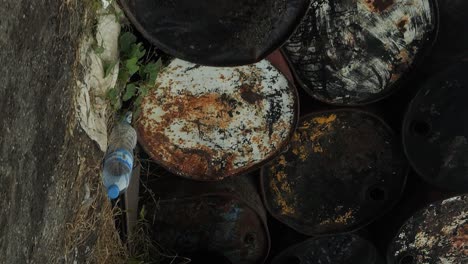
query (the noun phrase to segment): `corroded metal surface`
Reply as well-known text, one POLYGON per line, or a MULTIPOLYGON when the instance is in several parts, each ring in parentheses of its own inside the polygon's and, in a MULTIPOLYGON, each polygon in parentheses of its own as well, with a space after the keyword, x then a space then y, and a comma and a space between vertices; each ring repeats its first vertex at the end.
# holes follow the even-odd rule
POLYGON ((267 60, 273 64, 290 82, 294 83, 294 77, 289 66, 287 61, 284 56, 280 50, 277 50, 272 53, 266 57, 266 61, 267 60))
POLYGON ((144 98, 141 107, 141 114, 138 125, 139 141, 156 161, 174 173, 198 180, 217 180, 244 172, 271 158, 285 146, 291 137, 297 118, 297 99, 296 90, 278 70, 265 60, 253 65, 230 68, 219 68, 196 65, 176 59, 158 75, 157 88, 144 98))
POLYGON ((289 150, 262 168, 262 189, 266 207, 274 217, 302 233, 312 235, 346 232, 362 227, 392 207, 401 194, 406 179, 407 165, 398 139, 382 120, 371 114, 355 110, 337 110, 325 112, 314 113, 303 118, 289 145, 289 150))
POLYGON ((467 105, 468 97, 468 63, 464 62, 454 66, 432 77, 423 84, 421 89, 411 103, 404 121, 403 141, 406 153, 415 170, 427 181, 433 184, 447 189, 468 191, 468 109, 467 105))
POLYGON ((405 223, 389 247, 387 259, 389 264, 431 264, 435 263, 448 264, 461 264, 468 263, 468 196, 458 196, 435 203, 418 212, 405 223))
POLYGON ((149 219, 152 223, 153 236, 163 247, 175 249, 179 254, 190 256, 197 255, 201 252, 213 252, 226 257, 234 264, 257 264, 262 263, 268 254, 270 241, 266 220, 266 213, 252 181, 244 175, 239 177, 216 182, 198 182, 176 177, 166 176, 154 182, 151 187, 154 195, 160 199, 155 210, 148 210, 155 213, 149 215, 149 219))
POLYGON ((282 45, 293 32, 307 11, 308 0, 196 0, 119 0, 129 19, 144 36, 159 48, 178 58, 205 65, 224 66, 243 65, 257 62, 282 45))
POLYGON ((347 104, 352 105, 368 103, 378 100, 388 94, 394 84, 407 72, 423 49, 430 45, 436 30, 436 14, 433 0, 313 0, 311 4, 307 15, 293 36, 284 47, 284 51, 290 60, 297 76, 303 87, 314 97, 322 101, 333 104, 347 104))
POLYGON ((384 263, 373 244, 359 236, 352 234, 348 234, 344 235, 330 236, 309 239, 299 244, 293 246, 285 250, 279 255, 273 259, 272 264, 382 264, 384 263))

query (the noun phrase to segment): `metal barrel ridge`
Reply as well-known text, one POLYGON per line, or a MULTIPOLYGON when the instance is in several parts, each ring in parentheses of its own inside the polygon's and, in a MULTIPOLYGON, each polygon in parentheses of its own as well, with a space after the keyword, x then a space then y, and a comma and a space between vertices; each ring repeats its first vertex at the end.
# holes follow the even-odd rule
POLYGON ((468 263, 468 196, 458 196, 434 203, 416 213, 403 225, 391 244, 388 249, 387 256, 387 260, 389 264, 447 263, 459 264, 468 263))
POLYGON ((322 235, 349 232, 363 227, 390 209, 399 199, 405 184, 408 168, 399 139, 381 119, 370 113, 351 109, 342 109, 309 114, 301 119, 287 150, 274 160, 263 167, 261 171, 261 185, 265 206, 275 218, 301 233, 308 235, 322 235))
POLYGON ((288 143, 296 126, 298 115, 298 103, 297 92, 293 84, 266 59, 253 65, 224 68, 202 66, 176 59, 159 73, 156 86, 142 101, 140 117, 137 126, 139 142, 153 159, 167 169, 175 174, 196 180, 214 181, 233 176, 243 174, 255 169, 278 154, 288 143))
POLYGON ((249 64, 257 62, 282 45, 291 35, 305 14, 309 0, 197 0, 120 0, 121 5, 128 18, 143 35, 147 39, 159 48, 172 56, 195 63, 212 66, 236 66, 249 64))
POLYGON ((346 234, 344 235, 340 235, 312 238, 286 249, 272 260, 272 264, 382 264, 384 263, 382 258, 373 244, 358 235, 352 234, 346 234))
POLYGON ((405 74, 411 69, 433 43, 437 31, 438 19, 436 5, 433 0, 313 0, 303 21, 294 34, 282 48, 288 58, 299 83, 311 96, 326 103, 337 105, 359 105, 371 103, 380 100, 391 93, 405 74))
POLYGON ((445 189, 468 191, 468 109, 467 105, 468 99, 468 61, 453 66, 427 80, 411 103, 406 114, 403 127, 403 142, 408 159, 416 171, 423 179, 432 184, 445 189))
POLYGON ((152 226, 153 236, 162 246, 174 249, 179 254, 191 257, 197 256, 203 259, 207 259, 202 252, 211 252, 225 257, 233 264, 256 264, 263 263, 268 254, 270 246, 270 239, 267 224, 266 213, 252 179, 244 175, 236 178, 231 178, 216 182, 199 182, 181 178, 167 176, 153 182, 151 188, 156 197, 160 198, 155 210, 147 210, 155 213, 148 218, 154 218, 152 226))

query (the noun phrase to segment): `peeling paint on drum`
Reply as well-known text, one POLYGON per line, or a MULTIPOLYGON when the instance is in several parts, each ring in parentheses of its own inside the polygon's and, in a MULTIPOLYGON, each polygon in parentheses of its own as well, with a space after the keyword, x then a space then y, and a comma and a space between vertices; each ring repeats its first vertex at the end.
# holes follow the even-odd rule
POLYGON ((398 264, 402 263, 415 264, 430 264, 434 263, 449 264, 467 263, 468 259, 468 196, 464 195, 451 198, 435 203, 418 212, 404 224, 390 246, 387 257, 389 264, 398 264))
POLYGON ((281 150, 291 137, 297 118, 297 96, 294 86, 269 62, 265 60, 252 65, 229 68, 221 68, 202 66, 176 59, 158 75, 156 87, 142 101, 140 118, 138 124, 139 138, 140 142, 156 161, 176 174, 199 180, 217 180, 244 172, 272 157, 281 150))
POLYGON ((293 36, 283 48, 289 59, 302 86, 316 99, 332 104, 353 105, 369 103, 382 98, 387 95, 393 86, 412 66, 416 58, 427 45, 432 44, 432 38, 436 29, 436 19, 435 6, 431 0, 314 0, 311 4, 307 15, 293 36))

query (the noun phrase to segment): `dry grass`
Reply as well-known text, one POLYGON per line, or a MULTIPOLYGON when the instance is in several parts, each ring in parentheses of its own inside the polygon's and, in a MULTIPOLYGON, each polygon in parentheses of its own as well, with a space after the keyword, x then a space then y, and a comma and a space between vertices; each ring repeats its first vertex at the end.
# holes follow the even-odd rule
POLYGON ((181 256, 174 252, 168 250, 163 247, 153 240, 150 236, 150 226, 148 222, 144 220, 140 219, 136 227, 135 234, 129 242, 131 255, 130 259, 139 264, 159 264, 163 263, 178 264, 187 264, 192 261, 188 258, 181 256))
POLYGON ((83 201, 78 209, 73 220, 67 226, 67 237, 66 244, 67 252, 66 256, 74 260, 86 260, 87 262, 103 264, 110 263, 118 264, 127 262, 127 251, 125 247, 122 243, 114 224, 114 219, 121 214, 119 208, 113 208, 110 202, 107 198, 101 183, 99 172, 101 167, 97 166, 84 172, 82 177, 77 178, 82 182, 75 187, 85 192, 83 201))
POLYGON ((143 264, 160 264, 164 263, 175 264, 187 264, 191 262, 191 259, 178 255, 177 253, 167 249, 155 241, 151 236, 151 225, 147 218, 149 216, 145 213, 145 208, 144 206, 141 212, 140 210, 139 218, 132 236, 129 239, 128 246, 130 258, 134 263, 143 264))
POLYGON ((136 264, 186 264, 192 261, 188 258, 181 256, 174 251, 168 249, 153 239, 151 228, 155 222, 156 215, 159 207, 159 197, 147 186, 153 181, 157 181, 159 177, 169 174, 168 172, 160 167, 157 163, 152 160, 141 157, 137 155, 135 160, 140 167, 140 210, 138 216, 138 221, 135 227, 133 234, 128 241, 128 247, 130 258, 136 264))

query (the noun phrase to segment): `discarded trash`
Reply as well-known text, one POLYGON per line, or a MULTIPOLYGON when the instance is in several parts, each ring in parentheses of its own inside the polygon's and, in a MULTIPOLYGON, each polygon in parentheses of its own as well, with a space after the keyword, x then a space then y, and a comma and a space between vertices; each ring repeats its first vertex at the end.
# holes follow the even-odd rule
POLYGON ((348 232, 362 227, 378 217, 393 206, 401 195, 405 182, 408 166, 398 138, 382 120, 373 114, 357 110, 345 109, 313 113, 302 118, 287 151, 262 168, 261 185, 266 208, 276 218, 299 232, 309 235, 318 235, 348 232))
POLYGON ((151 90, 141 103, 141 112, 137 126, 140 144, 156 162, 175 174, 197 180, 212 181, 246 173, 256 168, 279 153, 287 144, 291 137, 297 121, 298 111, 297 92, 294 86, 282 73, 266 60, 251 65, 236 67, 212 67, 202 66, 176 59, 160 72, 157 81, 157 88, 151 90))
POLYGON ((458 196, 434 203, 416 213, 409 219, 406 222, 395 237, 389 248, 387 255, 388 264, 421 264, 419 263, 463 264, 468 263, 468 196, 458 196))
POLYGON ((384 264, 383 259, 378 253, 374 245, 360 236, 353 234, 346 234, 344 235, 340 235, 312 238, 291 247, 285 250, 273 259, 272 264, 384 264))
POLYGON ((114 127, 110 136, 109 144, 106 156, 105 155, 103 166, 103 181, 108 193, 109 198, 116 199, 119 195, 122 192, 127 188, 129 184, 134 161, 133 150, 136 146, 137 138, 136 132, 132 126, 130 125, 132 116, 131 113, 127 113, 126 118, 114 127))
POLYGON ((408 159, 418 174, 428 182, 439 187, 452 190, 468 191, 468 109, 467 105, 468 99, 468 63, 464 62, 456 65, 434 76, 423 84, 421 89, 411 103, 405 118, 403 133, 403 141, 408 159))

